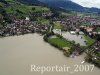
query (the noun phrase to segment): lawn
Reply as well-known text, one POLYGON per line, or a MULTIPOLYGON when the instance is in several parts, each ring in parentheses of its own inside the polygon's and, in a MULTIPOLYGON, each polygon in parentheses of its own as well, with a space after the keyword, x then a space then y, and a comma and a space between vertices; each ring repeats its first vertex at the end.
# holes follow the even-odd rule
POLYGON ((40 6, 27 6, 31 9, 30 10, 33 8, 34 8, 36 9, 32 11, 36 12, 39 11, 37 12, 41 11, 39 12, 44 11, 49 11, 50 9, 46 7, 40 6))
POLYGON ((69 49, 72 45, 71 42, 61 38, 57 37, 58 38, 48 38, 48 40, 49 42, 54 44, 60 47, 69 47, 69 49))
POLYGON ((46 19, 42 17, 37 17, 37 21, 42 24, 47 25, 49 24, 49 20, 46 19))
POLYGON ((96 40, 91 38, 87 35, 84 35, 85 39, 86 39, 87 45, 88 46, 92 45, 95 41, 96 40))
POLYGON ((54 22, 54 29, 62 29, 63 28, 59 22, 54 22))

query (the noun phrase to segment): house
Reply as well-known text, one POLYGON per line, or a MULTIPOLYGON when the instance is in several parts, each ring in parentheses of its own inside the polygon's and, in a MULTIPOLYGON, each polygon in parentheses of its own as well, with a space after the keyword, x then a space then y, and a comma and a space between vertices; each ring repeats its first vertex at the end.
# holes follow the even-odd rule
POLYGON ((77 33, 74 31, 70 31, 71 34, 75 35, 77 33))
POLYGON ((28 21, 31 19, 28 17, 27 16, 25 20, 28 21))
POLYGON ((94 28, 90 27, 86 27, 85 30, 88 32, 92 32, 94 28))

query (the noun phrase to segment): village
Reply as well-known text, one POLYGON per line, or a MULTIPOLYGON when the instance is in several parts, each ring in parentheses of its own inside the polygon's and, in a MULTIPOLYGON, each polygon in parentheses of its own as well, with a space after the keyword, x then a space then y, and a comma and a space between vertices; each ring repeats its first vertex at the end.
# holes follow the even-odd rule
MULTIPOLYGON (((11 15, 12 23, 6 23, 6 25, 4 25, 0 31, 0 35, 3 36, 10 36, 24 34, 29 33, 40 32, 42 32, 40 31, 45 32, 47 29, 48 31, 49 25, 39 23, 38 21, 32 21, 31 22, 30 17, 26 17, 23 19, 18 19, 14 16, 11 15)), ((53 13, 48 14, 47 12, 45 13, 43 13, 39 15, 38 13, 38 16, 46 17, 44 16, 51 16, 49 15, 53 13)), ((37 15, 37 13, 33 13, 35 14, 36 17, 37 15)), ((34 16, 33 14, 32 16, 34 16)), ((4 22, 5 22, 5 21, 4 20, 4 22)))
POLYGON ((83 31, 88 34, 90 35, 94 35, 95 36, 96 34, 100 34, 99 30, 100 28, 100 20, 95 18, 93 18, 90 16, 76 16, 70 15, 64 16, 66 15, 57 16, 55 17, 51 11, 43 11, 42 13, 38 12, 34 13, 32 13, 32 17, 36 17, 40 16, 39 17, 41 16, 45 18, 47 18, 47 17, 51 19, 50 22, 45 24, 46 25, 39 24, 39 22, 37 21, 32 21, 31 22, 30 17, 26 17, 25 19, 17 19, 12 17, 13 22, 11 24, 7 24, 2 28, 4 29, 0 30, 0 35, 6 34, 10 33, 8 34, 11 35, 18 34, 14 32, 18 32, 19 35, 21 33, 24 32, 22 33, 33 32, 34 30, 39 31, 44 31, 48 29, 49 26, 50 28, 50 23, 51 21, 53 25, 54 23, 54 29, 61 29, 63 31, 74 31, 73 33, 77 32, 78 33, 79 31, 83 31), (95 30, 98 29, 98 31, 95 30), (7 32, 9 33, 6 33, 7 32))

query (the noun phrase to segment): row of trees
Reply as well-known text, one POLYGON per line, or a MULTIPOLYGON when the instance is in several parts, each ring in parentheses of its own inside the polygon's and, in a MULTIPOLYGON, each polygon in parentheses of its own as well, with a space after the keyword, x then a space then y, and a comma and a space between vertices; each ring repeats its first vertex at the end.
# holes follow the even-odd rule
POLYGON ((77 51, 80 55, 82 53, 84 49, 82 49, 84 48, 79 45, 81 44, 75 44, 75 41, 69 41, 64 38, 62 38, 64 37, 58 34, 54 34, 53 32, 47 32, 49 33, 45 34, 43 39, 45 39, 43 40, 49 43, 53 46, 57 48, 58 48, 58 49, 63 51, 65 56, 69 57, 74 51, 77 51), (66 51, 63 47, 56 45, 58 44, 51 43, 53 42, 48 41, 48 37, 49 39, 51 35, 52 36, 55 35, 60 38, 65 40, 66 42, 70 42, 71 48, 67 50, 66 51))

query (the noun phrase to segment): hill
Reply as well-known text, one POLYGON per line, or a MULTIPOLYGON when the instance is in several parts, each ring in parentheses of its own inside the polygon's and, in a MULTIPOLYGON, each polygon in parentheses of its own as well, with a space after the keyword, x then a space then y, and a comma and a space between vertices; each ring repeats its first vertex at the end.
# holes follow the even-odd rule
POLYGON ((32 12, 43 11, 50 10, 46 7, 40 6, 29 5, 22 3, 18 1, 12 0, 7 0, 3 1, 5 0, 0 0, 0 6, 1 12, 0 10, 1 14, 3 14, 2 11, 4 12, 5 10, 5 13, 10 14, 21 15, 19 16, 24 15, 22 16, 28 15, 32 12))
POLYGON ((56 7, 65 9, 78 11, 85 12, 100 12, 100 9, 96 8, 87 8, 80 5, 71 1, 72 0, 38 0, 40 1, 48 5, 48 6, 56 8, 56 7))
POLYGON ((0 0, 0 26, 4 25, 4 23, 8 22, 8 23, 12 22, 12 20, 16 18, 17 19, 22 19, 29 16, 33 13, 36 12, 49 11, 50 9, 46 7, 43 6, 33 5, 28 4, 20 2, 21 1, 13 0, 0 0))
POLYGON ((37 0, 14 0, 16 1, 27 4, 36 5, 43 5, 43 3, 37 0))

